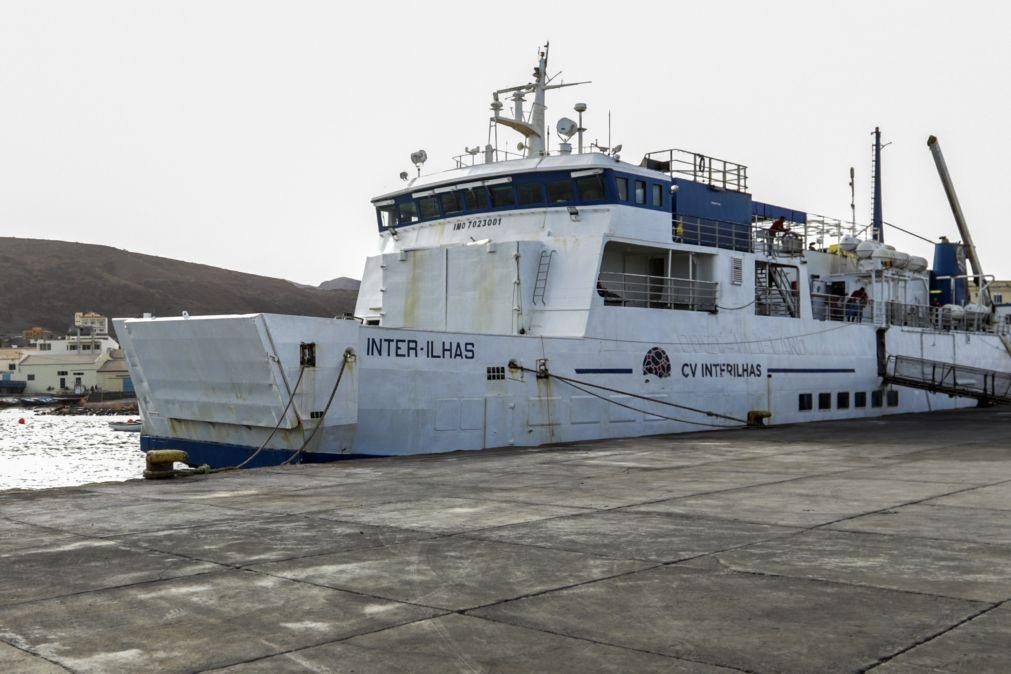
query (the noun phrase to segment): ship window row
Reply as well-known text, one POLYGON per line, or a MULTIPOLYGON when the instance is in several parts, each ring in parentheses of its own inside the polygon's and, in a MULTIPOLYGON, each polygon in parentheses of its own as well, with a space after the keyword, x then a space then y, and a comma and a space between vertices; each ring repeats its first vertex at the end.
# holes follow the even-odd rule
MULTIPOLYGON (((872 391, 870 396, 872 408, 882 408, 886 403, 888 407, 897 407, 899 403, 899 390, 891 389, 884 393, 880 390, 872 391)), ((810 411, 814 409, 814 393, 799 393, 798 398, 798 411, 810 411)), ((840 391, 835 394, 835 409, 843 410, 850 409, 851 397, 850 392, 840 391)), ((833 393, 822 392, 817 395, 817 406, 819 410, 833 410, 833 393)), ((852 407, 857 408, 867 408, 867 393, 862 391, 852 393, 852 407)))
POLYGON ((585 204, 622 203, 657 210, 670 209, 669 184, 662 181, 621 174, 608 170, 593 169, 585 171, 560 172, 491 179, 482 184, 471 183, 457 188, 439 188, 438 193, 406 194, 376 205, 380 230, 443 218, 475 214, 505 209, 571 206, 585 204))

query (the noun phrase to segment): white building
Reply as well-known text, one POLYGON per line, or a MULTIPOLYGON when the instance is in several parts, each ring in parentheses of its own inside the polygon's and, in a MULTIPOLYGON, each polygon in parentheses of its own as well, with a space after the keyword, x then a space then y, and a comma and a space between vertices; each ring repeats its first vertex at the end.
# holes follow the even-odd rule
POLYGON ((33 394, 46 393, 83 393, 99 385, 98 371, 109 358, 107 352, 94 355, 76 355, 67 353, 53 354, 29 353, 24 355, 17 365, 16 379, 26 381, 25 393, 33 394))
POLYGON ((40 340, 33 343, 34 350, 40 353, 84 355, 97 355, 101 353, 106 353, 110 350, 119 348, 118 342, 106 334, 92 334, 90 335, 74 335, 63 338, 40 340))
POLYGON ((108 335, 108 318, 94 312, 75 312, 74 326, 78 328, 88 328, 91 334, 104 335, 108 335))

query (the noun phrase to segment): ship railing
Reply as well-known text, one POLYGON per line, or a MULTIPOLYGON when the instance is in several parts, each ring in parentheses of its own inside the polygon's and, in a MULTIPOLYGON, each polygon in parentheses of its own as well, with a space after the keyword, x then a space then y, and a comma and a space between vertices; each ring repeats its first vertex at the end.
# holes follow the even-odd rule
POLYGON ((672 238, 675 243, 681 243, 726 249, 743 252, 754 252, 754 239, 750 226, 745 224, 687 216, 675 215, 673 219, 672 232, 672 238))
POLYGON ((866 300, 862 304, 854 298, 841 295, 811 293, 812 316, 817 320, 869 323, 885 326, 912 327, 944 331, 960 331, 1008 335, 1011 330, 1011 324, 995 320, 986 312, 960 312, 949 307, 943 307, 903 303, 899 302, 866 300))
POLYGON ((596 289, 597 294, 602 297, 606 306, 617 306, 715 312, 717 307, 718 291, 718 283, 690 279, 611 272, 599 272, 596 289))
POLYGON ((755 252, 764 253, 772 257, 788 257, 801 255, 805 249, 805 239, 800 235, 791 231, 782 232, 770 230, 768 225, 741 223, 679 215, 674 215, 672 222, 672 240, 676 243, 683 243, 724 249, 742 252, 755 252))
POLYGON ((478 152, 461 154, 452 157, 457 169, 466 167, 517 159, 524 159, 525 155, 495 148, 491 150, 491 154, 492 162, 487 162, 486 150, 482 148, 478 152))
POLYGON ((891 382, 934 391, 951 393, 957 395, 970 396, 993 402, 1011 402, 1011 373, 949 363, 902 356, 889 356, 886 366, 886 379, 891 382))
POLYGON ((840 295, 817 293, 811 293, 812 315, 814 319, 818 320, 874 324, 880 307, 874 301, 869 299, 861 302, 856 298, 840 295))
POLYGON ((667 173, 673 178, 679 177, 706 184, 723 190, 741 192, 747 192, 747 166, 707 155, 675 148, 647 153, 640 164, 643 167, 667 173))

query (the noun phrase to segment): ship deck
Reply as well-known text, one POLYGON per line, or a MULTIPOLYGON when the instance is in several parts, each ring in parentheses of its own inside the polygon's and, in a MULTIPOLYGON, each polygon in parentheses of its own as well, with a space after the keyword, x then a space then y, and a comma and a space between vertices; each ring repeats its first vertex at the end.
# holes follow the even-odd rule
POLYGON ((1010 671, 1011 628, 1011 409, 995 408, 887 418, 577 444, 553 447, 272 468, 159 482, 104 483, 74 488, 0 494, 0 671, 200 671, 233 666, 242 671, 684 671, 1010 671))

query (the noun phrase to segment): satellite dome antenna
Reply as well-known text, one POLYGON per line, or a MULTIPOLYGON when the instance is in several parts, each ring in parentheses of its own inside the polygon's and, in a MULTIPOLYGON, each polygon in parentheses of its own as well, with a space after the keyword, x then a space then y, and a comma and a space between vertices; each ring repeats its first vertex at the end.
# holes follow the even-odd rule
POLYGON ((410 154, 410 160, 416 167, 419 178, 420 177, 421 167, 427 160, 427 153, 423 148, 410 154))

